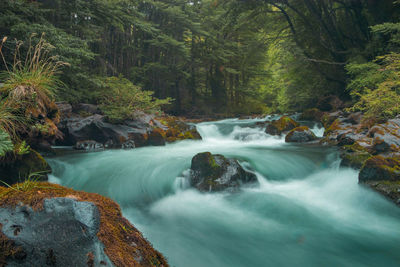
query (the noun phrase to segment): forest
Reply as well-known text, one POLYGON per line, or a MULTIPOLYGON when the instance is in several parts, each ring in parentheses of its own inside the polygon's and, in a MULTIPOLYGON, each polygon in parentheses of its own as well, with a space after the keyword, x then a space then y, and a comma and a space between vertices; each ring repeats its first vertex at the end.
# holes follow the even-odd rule
MULTIPOLYGON (((398 92, 395 85, 398 81, 399 17, 398 1, 384 0, 353 0, 349 1, 335 0, 282 0, 278 1, 268 0, 211 0, 197 1, 175 0, 160 1, 120 0, 113 1, 101 0, 42 0, 38 1, 16 0, 5 0, 0 2, 0 34, 9 39, 1 45, 4 61, 1 67, 3 71, 13 64, 17 45, 24 56, 30 45, 37 44, 42 37, 50 55, 63 63, 55 75, 60 82, 55 87, 55 96, 58 101, 101 104, 109 88, 122 83, 151 94, 143 99, 160 99, 165 111, 172 114, 189 116, 199 114, 258 114, 274 112, 292 112, 314 107, 323 97, 336 96, 344 102, 346 106, 375 113, 380 112, 378 103, 374 101, 376 96, 391 96, 380 101, 398 102, 398 92), (111 85, 105 81, 107 77, 116 77, 111 85)), ((398 106, 391 106, 387 112, 393 115, 398 113, 398 106)))
POLYGON ((239 267, 272 266, 329 267, 400 266, 400 0, 0 0, 0 266, 48 266, 239 267))

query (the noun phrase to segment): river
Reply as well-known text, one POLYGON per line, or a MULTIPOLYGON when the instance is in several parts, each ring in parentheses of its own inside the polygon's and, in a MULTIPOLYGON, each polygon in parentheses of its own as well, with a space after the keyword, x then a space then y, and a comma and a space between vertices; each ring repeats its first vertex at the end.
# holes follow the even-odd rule
MULTIPOLYGON (((161 147, 145 147, 132 150, 111 150, 93 153, 72 153, 48 159, 54 171, 50 181, 79 190, 98 193, 110 197, 121 205, 123 213, 168 260, 171 266, 182 267, 336 266, 400 266, 400 209, 376 193, 358 184, 358 174, 355 170, 339 167, 340 160, 336 149, 317 146, 286 144, 283 139, 265 134, 265 128, 255 126, 260 119, 245 120, 231 119, 215 122, 208 122, 196 124, 203 141, 182 141, 161 147), (187 177, 192 157, 197 153, 207 151, 237 158, 246 169, 256 172, 259 181, 259 185, 243 188, 239 193, 201 193, 188 187, 187 177)), ((318 135, 322 136, 323 130, 315 126, 312 130, 318 135)))

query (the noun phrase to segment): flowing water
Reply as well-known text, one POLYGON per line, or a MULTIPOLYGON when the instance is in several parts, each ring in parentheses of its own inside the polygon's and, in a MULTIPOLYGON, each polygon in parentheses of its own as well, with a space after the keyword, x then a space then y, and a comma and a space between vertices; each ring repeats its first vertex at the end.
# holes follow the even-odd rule
MULTIPOLYGON (((256 127, 257 120, 231 120, 202 123, 197 125, 203 141, 182 141, 162 147, 147 147, 131 150, 112 150, 96 153, 75 153, 49 159, 54 171, 51 181, 81 190, 103 194, 115 200, 121 205, 123 213, 168 260, 171 266, 181 267, 292 266, 400 266, 400 209, 377 194, 359 185, 356 170, 340 168, 337 150, 314 146, 286 144, 283 139, 266 135, 262 127, 256 127), (259 185, 245 188, 238 193, 201 193, 187 187, 187 177, 192 157, 197 153, 206 151, 237 158, 245 168, 258 174, 259 185)), ((324 129, 313 127, 316 135, 322 135, 324 129)))

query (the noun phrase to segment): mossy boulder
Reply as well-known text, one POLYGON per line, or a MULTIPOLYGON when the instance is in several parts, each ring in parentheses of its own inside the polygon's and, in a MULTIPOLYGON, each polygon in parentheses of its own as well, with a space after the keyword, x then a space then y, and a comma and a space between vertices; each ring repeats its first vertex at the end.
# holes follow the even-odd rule
POLYGON ((291 118, 287 116, 283 116, 278 120, 276 120, 269 123, 266 128, 266 133, 272 135, 280 135, 293 129, 300 126, 296 121, 291 118))
POLYGON ((209 152, 204 152, 196 155, 192 160, 191 166, 190 185, 203 192, 213 192, 227 190, 237 190, 242 184, 249 183, 254 183, 258 181, 255 174, 244 170, 237 160, 233 159, 228 159, 221 155, 214 155, 209 152))
POLYGON ((160 122, 168 128, 165 132, 167 142, 175 142, 181 140, 201 140, 201 137, 196 128, 195 125, 189 123, 185 121, 181 118, 170 116, 166 117, 164 117, 159 119, 160 122))
POLYGON ((321 122, 321 120, 325 113, 322 111, 316 108, 314 108, 310 109, 304 110, 302 114, 300 115, 299 120, 321 122))
POLYGON ((336 112, 330 113, 324 113, 324 114, 321 118, 321 122, 326 129, 329 128, 334 121, 343 116, 343 113, 340 111, 336 112))
POLYGON ((285 142, 290 143, 301 143, 313 141, 318 139, 314 133, 306 126, 299 126, 301 127, 297 127, 289 132, 286 136, 285 138, 285 142))
POLYGON ((381 155, 377 155, 379 156, 374 156, 369 158, 363 165, 359 174, 359 182, 374 181, 400 181, 400 156, 392 157, 385 157, 381 155))
POLYGON ((47 180, 47 175, 51 172, 51 168, 45 160, 39 153, 34 150, 30 149, 28 154, 20 155, 12 155, 6 158, 0 159, 0 180, 8 184, 13 184, 24 181, 26 179, 32 174, 35 174, 34 178, 38 180, 45 181, 47 180))
POLYGON ((342 147, 341 155, 340 155, 342 160, 341 162, 341 166, 345 167, 349 167, 357 169, 361 169, 365 162, 367 160, 372 156, 368 149, 357 142, 355 142, 355 143, 351 145, 347 145, 342 147))
POLYGON ((120 208, 116 203, 109 199, 96 194, 77 191, 49 183, 29 182, 10 188, 0 187, 0 266, 17 266, 150 266, 167 267, 168 264, 162 255, 154 249, 141 233, 122 216, 120 208))

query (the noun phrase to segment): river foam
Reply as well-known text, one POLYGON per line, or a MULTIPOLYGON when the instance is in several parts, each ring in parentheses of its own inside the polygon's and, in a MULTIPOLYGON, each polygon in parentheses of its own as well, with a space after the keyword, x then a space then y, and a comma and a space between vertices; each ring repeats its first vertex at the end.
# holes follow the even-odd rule
MULTIPOLYGON (((400 212, 397 207, 379 195, 359 185, 356 170, 339 168, 338 152, 333 149, 312 146, 285 144, 283 137, 273 137, 265 134, 265 127, 256 123, 273 117, 250 120, 240 120, 234 119, 197 124, 198 130, 203 137, 203 141, 182 141, 162 147, 147 147, 131 150, 113 150, 96 153, 69 154, 49 161, 54 170, 53 181, 81 190, 100 193, 117 201, 121 206, 124 214, 168 259, 172 267, 196 267, 213 266, 217 267, 288 266, 399 266, 400 262, 400 212), (257 174, 259 185, 246 188, 235 194, 224 193, 204 194, 189 188, 187 181, 191 158, 197 153, 206 151, 236 158, 246 167, 257 174)), ((317 135, 322 136, 323 129, 316 125, 312 129, 317 135)))

